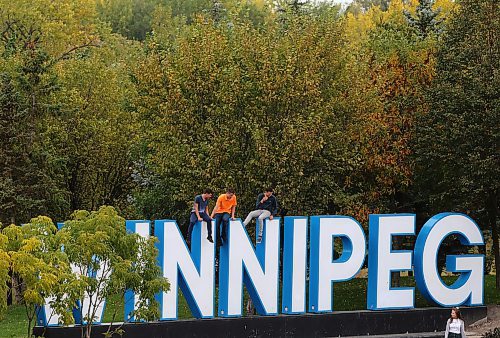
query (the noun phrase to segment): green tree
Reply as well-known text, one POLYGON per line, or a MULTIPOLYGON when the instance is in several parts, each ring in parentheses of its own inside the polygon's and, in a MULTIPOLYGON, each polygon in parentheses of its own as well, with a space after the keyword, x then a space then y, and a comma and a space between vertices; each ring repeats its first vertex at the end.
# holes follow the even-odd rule
POLYGON ((57 2, 50 0, 20 0, 16 1, 0 0, 0 30, 4 32, 6 23, 15 22, 18 27, 25 28, 15 34, 14 41, 23 41, 34 32, 39 33, 38 39, 30 44, 24 46, 32 49, 34 42, 51 57, 57 60, 64 59, 89 46, 99 45, 99 26, 96 15, 95 0, 62 0, 57 2))
POLYGON ((0 167, 2 174, 0 179, 2 220, 11 223, 23 223, 40 212, 61 220, 69 217, 71 210, 82 209, 96 210, 99 205, 112 204, 128 211, 127 195, 133 184, 130 174, 131 160, 130 146, 135 140, 135 119, 129 102, 134 96, 134 89, 129 74, 130 68, 140 51, 140 46, 118 35, 111 34, 108 29, 98 23, 94 2, 82 1, 62 1, 56 5, 42 0, 31 2, 30 11, 27 1, 2 4, 1 21, 0 67, 2 91, 0 95, 0 136, 2 140, 0 157, 5 165, 0 167), (67 22, 64 27, 58 27, 61 21, 67 22))
POLYGON ((161 0, 110 0, 106 1, 97 1, 97 8, 101 19, 110 24, 113 31, 131 39, 144 40, 146 36, 150 31, 151 27, 151 20, 152 14, 156 6, 158 6, 161 0))
POLYGON ((62 108, 61 114, 53 115, 43 121, 45 131, 45 148, 50 150, 60 158, 59 165, 64 175, 62 179, 68 192, 68 205, 66 217, 73 210, 83 209, 96 210, 100 205, 111 204, 127 211, 127 196, 133 184, 131 177, 131 147, 136 141, 137 120, 130 103, 135 96, 135 90, 129 75, 131 65, 137 57, 138 49, 136 43, 127 42, 124 38, 116 35, 103 35, 101 45, 88 51, 83 55, 62 62, 57 69, 61 87, 60 92, 53 98, 62 108))
POLYGON ((71 270, 67 255, 61 249, 62 242, 60 235, 56 233, 56 227, 48 217, 41 216, 32 219, 30 223, 20 226, 11 225, 4 229, 2 237, 8 237, 8 248, 12 272, 21 282, 22 298, 28 320, 27 333, 26 337, 31 337, 38 309, 37 305, 43 304, 48 300, 61 321, 65 324, 71 324, 73 320, 70 309, 73 307, 75 298, 71 296, 78 284, 78 280, 71 270))
POLYGON ((210 8, 211 4, 211 0, 97 0, 97 10, 101 19, 105 22, 109 23, 114 32, 118 33, 128 38, 143 41, 152 30, 152 25, 155 11, 160 7, 169 9, 174 17, 182 17, 186 23, 191 22, 195 16, 210 8))
POLYGON ((433 0, 420 0, 416 8, 415 15, 412 15, 409 11, 405 10, 404 13, 407 19, 409 24, 417 33, 422 39, 426 39, 429 34, 434 34, 439 35, 442 31, 442 26, 441 28, 442 21, 439 17, 441 10, 440 8, 434 10, 433 8, 435 1, 433 0))
POLYGON ((352 32, 346 32, 352 40, 353 52, 352 68, 356 81, 351 81, 346 100, 352 103, 356 122, 348 134, 349 140, 356 144, 360 163, 350 176, 350 192, 354 200, 347 210, 348 214, 355 214, 359 220, 366 220, 369 213, 413 212, 415 199, 413 191, 414 169, 412 144, 415 136, 415 118, 426 109, 424 92, 434 75, 434 58, 435 40, 430 37, 426 39, 420 39, 409 26, 403 14, 404 4, 400 1, 393 1, 385 13, 377 8, 371 9, 369 13, 356 16, 348 15, 348 23, 352 31, 363 29, 362 34, 351 36, 352 32))
POLYGON ((52 104, 51 97, 57 90, 57 79, 53 71, 48 65, 49 56, 40 46, 40 31, 32 26, 27 26, 12 19, 4 22, 4 31, 0 47, 3 52, 3 57, 0 62, 0 156, 2 164, 0 168, 0 200, 1 220, 8 224, 27 221, 36 214, 57 212, 57 206, 64 194, 64 187, 57 181, 60 177, 55 164, 56 159, 43 149, 40 122, 49 115, 57 112, 57 107, 52 104))
POLYGON ((290 15, 286 33, 279 21, 269 22, 258 28, 248 21, 232 19, 232 25, 214 25, 207 18, 183 28, 169 40, 169 49, 161 39, 164 35, 154 37, 149 43, 148 54, 136 71, 139 96, 136 105, 141 121, 144 144, 136 172, 142 188, 135 201, 142 204, 147 217, 173 217, 183 222, 188 214, 187 209, 193 196, 207 185, 220 193, 228 185, 235 186, 240 203, 238 214, 245 214, 253 205, 256 194, 268 185, 274 185, 284 207, 295 213, 334 213, 344 198, 344 179, 348 168, 356 163, 349 152, 351 145, 344 142, 346 128, 352 121, 349 116, 348 103, 340 99, 349 80, 345 67, 345 54, 341 23, 335 17, 314 15, 307 17, 290 15))
MULTIPOLYGON (((498 229, 500 192, 499 178, 500 174, 500 159, 498 155, 500 115, 499 88, 500 51, 499 38, 500 26, 499 3, 493 0, 462 0, 456 16, 452 19, 444 37, 444 41, 438 52, 437 76, 428 92, 429 113, 422 116, 418 123, 418 136, 416 149, 419 187, 428 204, 435 210, 455 210, 465 212, 474 216, 492 232, 496 269, 500 272, 499 235, 498 229)), ((500 289, 500 276, 497 272, 496 285, 500 289)))
POLYGON ((94 6, 88 5, 94 1, 61 1, 56 3, 44 0, 11 2, 2 0, 0 4, 0 85, 2 89, 0 96, 0 130, 1 144, 0 149, 1 167, 0 187, 1 185, 0 203, 1 217, 7 224, 28 222, 31 217, 38 214, 48 214, 59 219, 65 219, 69 215, 70 195, 65 180, 65 155, 57 151, 61 144, 56 144, 49 133, 49 128, 58 129, 47 121, 54 122, 54 117, 62 115, 65 111, 60 76, 61 66, 70 59, 84 56, 88 49, 99 44, 94 6))
POLYGON ((159 315, 158 303, 155 299, 155 294, 162 291, 168 291, 169 285, 167 280, 161 276, 161 271, 156 262, 158 253, 155 244, 156 238, 143 239, 137 234, 126 233, 125 220, 119 216, 114 208, 104 206, 93 212, 81 211, 75 211, 71 218, 58 233, 64 240, 64 251, 72 265, 74 270, 78 272, 79 282, 77 290, 79 304, 84 304, 84 296, 92 300, 88 307, 83 308, 81 321, 85 323, 82 327, 82 335, 88 338, 91 336, 92 324, 95 320, 98 308, 102 305, 105 299, 113 295, 121 295, 122 302, 127 289, 133 290, 140 298, 134 314, 135 318, 149 320, 157 319, 159 315), (93 271, 95 278, 91 277, 93 271))
POLYGON ((371 9, 373 7, 378 7, 383 11, 387 11, 389 7, 390 3, 390 0, 353 0, 349 5, 346 10, 348 13, 359 14, 364 13, 371 9))

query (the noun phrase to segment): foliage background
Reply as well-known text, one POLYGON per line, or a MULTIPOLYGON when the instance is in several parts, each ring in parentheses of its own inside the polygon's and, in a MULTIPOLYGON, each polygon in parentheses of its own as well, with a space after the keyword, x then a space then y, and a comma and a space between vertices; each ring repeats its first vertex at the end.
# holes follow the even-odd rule
MULTIPOLYGON (((239 203, 236 215, 243 217, 253 208, 255 196, 267 186, 274 186, 283 215, 346 214, 357 218, 365 227, 368 213, 416 212, 419 226, 436 212, 455 211, 469 214, 490 234, 497 272, 500 268, 498 240, 500 178, 499 135, 499 2, 492 0, 357 0, 345 9, 335 4, 287 0, 76 0, 0 0, 0 220, 4 227, 12 223, 20 226, 39 214, 66 221, 74 210, 96 210, 102 205, 114 205, 125 218, 175 218, 185 231, 193 197, 207 187, 221 194, 228 185, 235 188, 239 203)), ((495 285, 500 288, 499 274, 495 285)))

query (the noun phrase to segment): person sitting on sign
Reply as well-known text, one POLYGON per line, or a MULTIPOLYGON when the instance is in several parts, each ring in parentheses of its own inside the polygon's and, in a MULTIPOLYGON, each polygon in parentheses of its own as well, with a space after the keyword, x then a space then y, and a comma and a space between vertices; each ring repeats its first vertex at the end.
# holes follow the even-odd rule
POLYGON ((258 218, 258 232, 257 243, 261 243, 263 234, 263 225, 264 219, 269 218, 271 221, 276 214, 278 207, 278 202, 275 196, 273 195, 274 191, 271 187, 266 188, 264 192, 259 194, 257 198, 256 205, 256 210, 251 211, 246 218, 244 222, 245 227, 250 223, 253 218, 258 218))
POLYGON ((230 188, 226 188, 226 193, 220 195, 217 200, 215 208, 213 209, 211 217, 214 218, 215 215, 216 225, 216 237, 217 243, 221 243, 222 246, 227 240, 227 229, 229 225, 229 220, 235 220, 235 210, 237 203, 237 201, 234 189, 230 188))
POLYGON ((191 237, 194 226, 197 221, 205 221, 207 225, 207 231, 208 233, 207 240, 213 243, 212 234, 212 219, 209 214, 208 204, 213 195, 213 193, 211 189, 208 188, 203 191, 203 194, 196 196, 194 200, 193 208, 191 212, 187 238, 188 246, 191 242, 191 237))

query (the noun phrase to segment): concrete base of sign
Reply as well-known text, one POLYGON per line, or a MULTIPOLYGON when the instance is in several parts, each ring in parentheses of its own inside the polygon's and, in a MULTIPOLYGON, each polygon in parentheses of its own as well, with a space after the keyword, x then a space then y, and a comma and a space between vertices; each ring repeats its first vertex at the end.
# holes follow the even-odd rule
MULTIPOLYGON (((383 311, 343 311, 321 314, 287 315, 232 318, 197 319, 128 324, 121 327, 124 331, 123 337, 127 338, 206 337, 335 337, 377 335, 432 332, 444 331, 447 320, 450 316, 450 308, 420 308, 416 309, 383 311)), ((81 327, 34 327, 34 336, 43 336, 47 338, 81 338, 81 327)), ((487 309, 484 305, 479 307, 462 307, 461 311, 467 326, 487 316, 487 309)), ((103 337, 103 333, 109 329, 109 325, 103 324, 94 326, 91 337, 103 337)))

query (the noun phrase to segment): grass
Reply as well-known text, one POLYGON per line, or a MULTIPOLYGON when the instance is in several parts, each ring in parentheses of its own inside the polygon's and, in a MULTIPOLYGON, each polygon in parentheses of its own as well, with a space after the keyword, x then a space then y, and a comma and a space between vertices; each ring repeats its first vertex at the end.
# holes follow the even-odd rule
MULTIPOLYGON (((366 294, 367 280, 363 278, 359 278, 346 282, 334 284, 334 309, 338 311, 345 311, 366 309, 366 294)), ((6 317, 0 321, 0 338, 19 338, 26 337, 26 332, 27 322, 23 306, 10 306, 7 313, 6 317)), ((104 322, 110 322, 115 311, 117 315, 115 321, 122 321, 124 312, 122 303, 120 297, 116 296, 107 301, 104 317, 104 322)), ((495 276, 491 275, 485 277, 484 296, 484 304, 500 304, 500 292, 495 289, 495 276)), ((185 299, 180 292, 178 304, 179 319, 187 319, 192 317, 185 299)), ((433 306, 433 305, 426 301, 417 289, 416 294, 415 306, 419 308, 433 306)), ((416 286, 413 277, 401 277, 401 286, 416 286)), ((452 283, 456 277, 443 277, 444 281, 448 284, 452 283)), ((245 299, 249 296, 245 292, 245 299)))
POLYGON ((0 338, 17 338, 26 337, 26 333, 28 322, 26 316, 25 307, 21 305, 16 306, 10 306, 6 315, 4 319, 0 321, 0 338))

